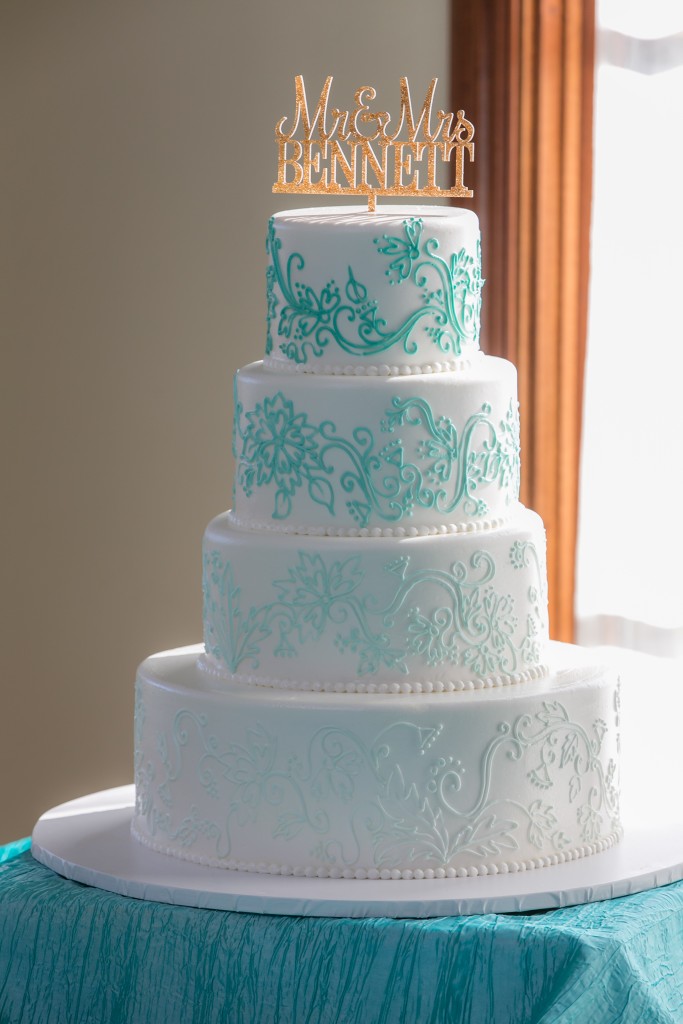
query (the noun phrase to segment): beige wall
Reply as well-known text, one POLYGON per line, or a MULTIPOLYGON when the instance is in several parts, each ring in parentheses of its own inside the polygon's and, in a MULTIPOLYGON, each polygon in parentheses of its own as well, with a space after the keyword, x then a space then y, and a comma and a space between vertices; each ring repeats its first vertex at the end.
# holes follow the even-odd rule
POLYGON ((230 490, 231 375, 236 367, 262 354, 264 342, 264 242, 267 217, 286 202, 270 193, 276 170, 273 123, 293 109, 293 76, 303 72, 313 95, 332 72, 335 101, 345 107, 357 85, 374 84, 389 108, 397 104, 399 75, 408 73, 417 99, 433 74, 441 77, 438 102, 447 106, 447 0, 348 0, 335 4, 320 0, 112 2, 8 0, 0 9, 0 92, 4 152, 0 169, 0 283, 2 346, 2 517, 3 567, 2 714, 0 718, 0 842, 28 834, 38 813, 59 801, 132 780, 132 686, 136 663, 152 651, 197 641, 201 635, 200 542, 205 522, 228 505, 230 490))

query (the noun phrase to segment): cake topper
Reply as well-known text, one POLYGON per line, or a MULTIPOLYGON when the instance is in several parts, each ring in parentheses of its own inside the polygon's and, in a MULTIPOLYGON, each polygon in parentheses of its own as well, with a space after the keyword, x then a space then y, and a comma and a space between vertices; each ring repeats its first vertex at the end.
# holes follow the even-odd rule
POLYGON ((367 197, 369 211, 375 211, 377 196, 471 198, 474 194, 464 183, 465 152, 474 161, 474 126, 460 109, 456 115, 442 110, 437 111, 436 125, 432 124, 432 107, 437 78, 431 81, 419 114, 416 119, 406 76, 400 79, 400 114, 394 125, 387 110, 370 110, 370 104, 376 99, 376 89, 365 85, 355 92, 355 105, 351 110, 327 109, 333 76, 327 77, 313 114, 309 112, 303 76, 295 77, 295 110, 291 126, 286 128, 287 117, 280 118, 274 130, 278 148, 278 176, 272 192, 299 194, 359 195, 367 197))

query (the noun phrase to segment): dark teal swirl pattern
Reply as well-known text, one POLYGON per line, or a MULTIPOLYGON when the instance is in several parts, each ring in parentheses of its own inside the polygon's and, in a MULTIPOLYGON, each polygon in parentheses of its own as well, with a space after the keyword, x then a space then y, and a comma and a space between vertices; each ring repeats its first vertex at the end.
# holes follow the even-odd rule
POLYGON ((282 243, 275 230, 275 220, 271 217, 267 239, 267 250, 270 260, 267 272, 267 353, 272 352, 277 336, 281 353, 296 364, 306 364, 332 345, 353 356, 374 357, 393 348, 413 356, 419 349, 419 326, 441 354, 455 357, 478 345, 482 285, 480 244, 475 258, 463 248, 447 257, 441 255, 437 238, 422 239, 423 221, 417 217, 403 221, 403 234, 398 236, 385 235, 374 240, 378 255, 387 258, 386 275, 394 285, 415 289, 415 310, 401 323, 390 329, 387 311, 382 311, 349 266, 343 291, 333 280, 317 291, 306 282, 306 262, 303 254, 292 252, 283 266, 281 255, 282 243))
POLYGON ((448 523, 456 513, 481 520, 490 510, 481 492, 493 487, 503 492, 506 506, 517 500, 519 491, 519 423, 516 403, 510 402, 505 416, 495 423, 488 402, 466 420, 460 433, 450 418, 436 415, 426 399, 418 397, 403 398, 394 397, 379 426, 387 438, 382 442, 370 427, 360 425, 346 438, 332 421, 313 422, 281 390, 246 410, 237 399, 234 436, 238 483, 247 498, 264 486, 274 492, 273 520, 287 520, 294 512, 297 493, 304 488, 312 502, 327 509, 331 517, 338 517, 342 501, 349 516, 362 528, 372 521, 396 523, 412 516, 415 509, 434 510, 448 523))

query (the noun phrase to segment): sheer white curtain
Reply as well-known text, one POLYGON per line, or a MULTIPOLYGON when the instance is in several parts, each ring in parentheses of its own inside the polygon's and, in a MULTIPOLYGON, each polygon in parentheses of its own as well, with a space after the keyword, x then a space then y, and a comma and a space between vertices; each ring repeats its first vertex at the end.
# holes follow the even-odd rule
POLYGON ((578 642, 589 644, 613 644, 683 658, 683 0, 598 0, 593 217, 591 247, 591 276, 579 520, 576 608, 578 642))

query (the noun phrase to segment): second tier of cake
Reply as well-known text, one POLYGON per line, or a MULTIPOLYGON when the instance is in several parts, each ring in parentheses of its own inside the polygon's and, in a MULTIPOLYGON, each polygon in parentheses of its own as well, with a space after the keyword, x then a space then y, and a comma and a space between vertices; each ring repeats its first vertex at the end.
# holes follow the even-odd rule
POLYGON ((284 532, 373 535, 450 532, 495 527, 514 512, 519 494, 519 427, 516 370, 510 362, 478 353, 470 368, 459 371, 392 377, 365 376, 353 379, 306 374, 293 375, 255 363, 237 371, 235 382, 234 452, 236 459, 235 518, 248 526, 284 532))

